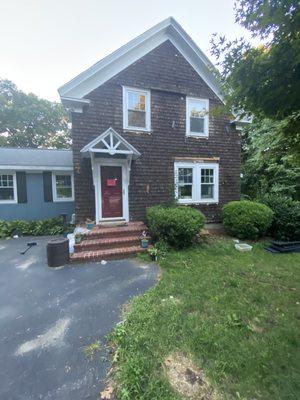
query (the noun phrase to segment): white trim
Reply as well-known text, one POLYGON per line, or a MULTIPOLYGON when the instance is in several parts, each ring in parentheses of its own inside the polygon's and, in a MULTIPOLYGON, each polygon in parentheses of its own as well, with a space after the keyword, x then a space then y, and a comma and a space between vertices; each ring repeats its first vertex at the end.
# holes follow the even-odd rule
POLYGON ((13 170, 32 171, 73 171, 73 167, 69 167, 51 166, 36 166, 26 165, 22 166, 18 165, 2 165, 0 166, 1 170, 13 170))
POLYGON ((139 59, 169 39, 173 44, 217 96, 223 101, 223 98, 220 84, 214 74, 215 68, 208 58, 195 43, 174 18, 169 17, 129 42, 117 50, 101 60, 59 88, 58 90, 61 97, 68 97, 78 99, 82 98, 139 59))
POLYGON ((128 130, 151 132, 151 95, 150 90, 145 90, 138 88, 123 86, 123 129, 128 130), (145 102, 146 100, 145 109, 145 128, 141 127, 130 126, 128 123, 128 96, 129 92, 137 93, 145 95, 145 102))
POLYGON ((203 163, 181 162, 174 162, 174 176, 175 192, 175 196, 179 204, 215 204, 219 202, 219 164, 215 163, 203 163), (192 195, 192 199, 178 199, 178 168, 193 168, 193 178, 192 195), (211 199, 201 199, 201 169, 214 169, 214 197, 211 199))
POLYGON ((112 128, 110 128, 83 147, 81 150, 82 153, 88 152, 93 153, 104 153, 112 155, 119 154, 131 155, 136 158, 142 155, 134 147, 112 128), (98 149, 94 147, 101 141, 105 144, 106 148, 104 149, 98 149), (118 150, 119 144, 123 144, 128 150, 118 150), (113 140, 114 136, 118 141, 117 145, 113 146, 113 140), (109 135, 109 145, 105 140, 109 135))
POLYGON ((128 222, 129 220, 129 201, 128 190, 130 174, 130 165, 127 159, 115 159, 109 160, 104 158, 96 159, 92 153, 93 180, 95 191, 95 209, 96 223, 107 220, 111 220, 114 218, 102 218, 102 198, 101 183, 101 179, 100 166, 118 166, 122 167, 122 202, 123 216, 116 218, 116 220, 123 219, 128 222))
POLYGON ((15 171, 7 170, 2 170, 2 168, 1 166, 0 175, 12 175, 13 177, 13 187, 14 199, 12 200, 1 200, 0 198, 0 205, 3 204, 14 204, 18 203, 17 186, 16 173, 15 171))
POLYGON ((72 171, 71 173, 64 171, 54 171, 56 172, 52 172, 52 188, 53 198, 53 202, 67 202, 74 201, 74 175, 72 171), (71 183, 72 197, 66 198, 61 198, 57 196, 56 176, 58 175, 66 175, 71 176, 71 183))
POLYGON ((84 108, 89 106, 90 104, 90 100, 88 99, 81 99, 70 97, 65 96, 61 96, 61 100, 64 106, 70 111, 78 113, 83 113, 84 108))
POLYGON ((186 96, 186 136, 199 137, 203 137, 207 138, 209 135, 209 99, 190 97, 186 96), (203 133, 197 132, 192 132, 190 129, 190 103, 191 101, 196 102, 205 102, 206 106, 207 114, 203 117, 204 119, 204 131, 203 133))

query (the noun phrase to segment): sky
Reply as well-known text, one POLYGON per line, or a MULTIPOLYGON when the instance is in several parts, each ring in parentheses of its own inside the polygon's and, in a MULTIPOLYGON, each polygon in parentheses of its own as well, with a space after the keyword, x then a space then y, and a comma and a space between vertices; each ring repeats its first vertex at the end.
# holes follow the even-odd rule
POLYGON ((41 97, 54 101, 59 101, 57 89, 62 85, 90 66, 157 23, 170 16, 175 18, 204 52, 214 61, 209 53, 210 40, 214 32, 225 34, 229 39, 244 36, 249 37, 246 31, 234 22, 234 0, 152 0, 148 2, 139 0, 18 0, 0 0, 0 79, 9 79, 25 92, 32 92, 41 97))

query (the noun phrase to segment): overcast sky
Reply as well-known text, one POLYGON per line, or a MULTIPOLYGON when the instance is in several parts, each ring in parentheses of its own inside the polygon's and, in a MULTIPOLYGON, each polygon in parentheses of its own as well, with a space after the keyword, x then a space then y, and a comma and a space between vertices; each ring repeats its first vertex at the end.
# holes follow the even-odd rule
POLYGON ((27 92, 31 92, 50 100, 59 100, 57 88, 91 65, 165 18, 172 16, 177 20, 203 51, 211 58, 209 54, 209 41, 214 32, 225 34, 230 38, 245 35, 245 31, 234 22, 233 0, 152 0, 148 2, 139 0, 32 0, 0 0, 0 78, 5 78, 13 81, 21 89, 27 92))

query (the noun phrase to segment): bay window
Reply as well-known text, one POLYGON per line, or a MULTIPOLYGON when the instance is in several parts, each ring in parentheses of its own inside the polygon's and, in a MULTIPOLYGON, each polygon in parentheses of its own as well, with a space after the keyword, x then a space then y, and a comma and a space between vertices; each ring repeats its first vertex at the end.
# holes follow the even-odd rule
POLYGON ((176 162, 174 166, 175 186, 175 196, 181 204, 213 203, 217 203, 219 194, 218 195, 219 168, 218 164, 208 163, 194 163, 176 162))

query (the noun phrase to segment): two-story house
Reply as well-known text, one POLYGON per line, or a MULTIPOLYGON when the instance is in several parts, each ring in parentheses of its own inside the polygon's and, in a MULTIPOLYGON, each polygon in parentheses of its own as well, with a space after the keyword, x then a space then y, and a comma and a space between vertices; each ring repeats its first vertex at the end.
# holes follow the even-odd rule
POLYGON ((203 212, 209 221, 219 221, 222 206, 229 201, 238 200, 240 195, 240 141, 237 126, 230 121, 230 116, 213 113, 215 107, 224 104, 219 84, 213 72, 213 65, 178 23, 172 18, 168 18, 103 59, 64 85, 59 90, 62 102, 71 112, 72 122, 75 199, 75 211, 78 223, 89 218, 97 221, 122 220, 130 221, 145 220, 146 207, 169 202, 175 195, 179 203, 196 207, 203 212))

